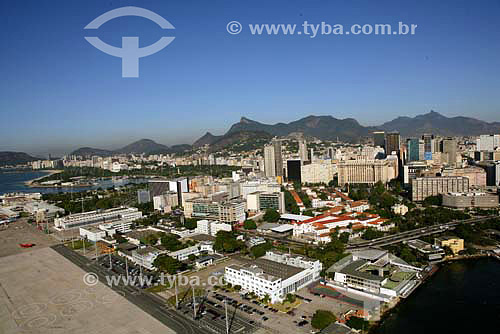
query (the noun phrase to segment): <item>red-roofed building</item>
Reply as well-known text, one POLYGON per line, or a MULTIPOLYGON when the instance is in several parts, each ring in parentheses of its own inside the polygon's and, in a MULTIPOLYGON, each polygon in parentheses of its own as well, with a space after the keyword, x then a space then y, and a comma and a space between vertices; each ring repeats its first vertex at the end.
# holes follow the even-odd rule
POLYGON ((342 214, 329 212, 330 210, 323 214, 300 222, 293 223, 293 236, 296 238, 304 238, 312 240, 315 243, 331 241, 330 234, 336 230, 350 233, 352 238, 359 237, 363 230, 370 227, 382 231, 386 231, 394 225, 392 224, 385 224, 388 220, 381 218, 378 214, 351 212, 342 214))

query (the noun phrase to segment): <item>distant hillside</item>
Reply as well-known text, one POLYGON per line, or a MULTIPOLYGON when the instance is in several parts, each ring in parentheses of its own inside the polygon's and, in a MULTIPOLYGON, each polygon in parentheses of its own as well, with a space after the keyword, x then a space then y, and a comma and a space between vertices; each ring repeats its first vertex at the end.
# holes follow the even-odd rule
POLYGON ((192 146, 195 148, 197 148, 201 147, 205 145, 210 145, 222 137, 223 136, 215 136, 213 135, 209 132, 208 132, 203 136, 199 138, 199 139, 194 142, 192 146))
POLYGON ((34 157, 27 154, 23 152, 18 152, 2 151, 4 152, 0 152, 0 166, 14 165, 25 164, 32 161, 39 160, 39 158, 34 157))
POLYGON ((447 117, 436 112, 432 111, 431 112, 411 118, 412 117, 399 117, 389 122, 383 124, 378 128, 388 131, 399 131, 402 135, 407 137, 412 136, 417 136, 426 133, 430 133, 448 136, 471 136, 483 134, 489 134, 500 133, 500 123, 496 122, 490 123, 472 118, 468 117, 447 117))
POLYGON ((84 147, 76 150, 71 153, 71 155, 84 156, 99 156, 104 157, 113 155, 113 151, 95 148, 88 147, 84 147))
POLYGON ((164 154, 179 153, 191 149, 191 146, 186 144, 173 145, 171 148, 165 145, 156 143, 155 141, 148 139, 142 139, 132 143, 122 148, 115 150, 106 150, 86 147, 78 149, 71 153, 71 155, 89 156, 100 156, 104 157, 111 156, 115 154, 130 154, 134 153, 139 154, 143 153, 148 154, 164 154))
POLYGON ((192 146, 187 144, 178 144, 176 145, 172 145, 168 150, 170 154, 177 153, 181 153, 192 149, 192 146))
POLYGON ((165 145, 159 144, 154 141, 150 139, 141 139, 115 151, 117 153, 129 154, 134 153, 158 154, 165 153, 169 153, 169 147, 165 145))
POLYGON ((285 136, 295 132, 300 132, 307 136, 311 136, 325 140, 336 140, 337 138, 343 141, 357 143, 361 137, 370 135, 372 128, 360 125, 356 120, 351 118, 343 119, 338 119, 331 116, 310 116, 288 123, 279 123, 272 125, 261 123, 242 117, 240 121, 232 126, 227 133, 243 131, 250 131, 265 132, 275 136, 285 136))
POLYGON ((231 132, 217 138, 210 146, 209 152, 215 152, 223 149, 230 150, 234 152, 248 151, 261 148, 273 137, 269 133, 261 131, 239 131, 237 132, 231 132))

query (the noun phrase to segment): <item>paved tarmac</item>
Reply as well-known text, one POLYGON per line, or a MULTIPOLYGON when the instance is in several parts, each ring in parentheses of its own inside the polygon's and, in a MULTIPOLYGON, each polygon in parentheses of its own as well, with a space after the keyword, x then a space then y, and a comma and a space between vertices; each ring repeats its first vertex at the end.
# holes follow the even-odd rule
MULTIPOLYGON (((113 290, 101 283, 89 286, 84 283, 83 278, 86 272, 82 270, 49 247, 33 251, 0 258, 0 333, 5 334, 118 334, 163 334, 174 333, 177 327, 170 329, 157 319, 126 300, 121 292, 113 290)), ((183 331, 189 333, 194 331, 183 331)))

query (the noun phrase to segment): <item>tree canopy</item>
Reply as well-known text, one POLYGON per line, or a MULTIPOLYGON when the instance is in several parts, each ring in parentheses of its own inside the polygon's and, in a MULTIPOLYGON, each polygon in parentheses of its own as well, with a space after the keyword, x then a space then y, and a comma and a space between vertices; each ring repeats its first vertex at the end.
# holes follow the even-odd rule
POLYGON ((257 227, 256 223, 252 220, 245 220, 244 223, 244 229, 251 230, 253 230, 257 228, 257 227))
POLYGON ((327 327, 327 326, 336 321, 336 317, 335 316, 332 312, 325 310, 317 310, 314 314, 312 318, 311 323, 312 327, 318 329, 323 329, 327 327))

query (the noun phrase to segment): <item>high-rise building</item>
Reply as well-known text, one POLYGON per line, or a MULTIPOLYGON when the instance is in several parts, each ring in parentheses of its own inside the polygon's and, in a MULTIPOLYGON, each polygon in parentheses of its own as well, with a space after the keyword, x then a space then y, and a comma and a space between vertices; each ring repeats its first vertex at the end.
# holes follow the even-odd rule
POLYGON ((423 156, 424 154, 424 160, 432 160, 432 153, 434 153, 434 135, 430 134, 425 134, 421 136, 424 143, 424 151, 423 156))
POLYGON ((276 177, 276 166, 275 161, 274 146, 272 145, 266 145, 264 148, 264 167, 265 175, 268 177, 276 177))
POLYGON ((451 166, 455 166, 457 162, 457 143, 456 139, 451 137, 448 137, 443 139, 442 144, 442 162, 447 164, 451 166))
POLYGON ((380 181, 386 183, 393 179, 398 177, 398 159, 387 159, 383 160, 351 160, 338 162, 338 183, 342 186, 346 184, 374 184, 380 181))
POLYGON ((298 142, 298 152, 300 160, 304 163, 304 162, 308 161, 308 155, 307 148, 307 144, 305 139, 303 139, 298 142))
POLYGON ((247 210, 255 212, 261 211, 265 211, 268 209, 274 209, 280 213, 284 213, 285 208, 284 199, 284 192, 279 192, 269 193, 258 191, 247 195, 247 210))
POLYGON ((266 145, 264 148, 264 169, 266 177, 283 177, 283 164, 282 155, 281 140, 277 139, 273 139, 270 145, 266 145))
POLYGON ((498 147, 500 146, 500 135, 481 135, 477 140, 477 151, 493 151, 498 147))
POLYGON ((329 147, 328 150, 328 158, 333 160, 334 159, 335 159, 336 152, 334 148, 333 147, 329 147))
POLYGON ((373 136, 374 146, 378 146, 384 148, 385 148, 385 132, 383 131, 375 131, 374 133, 373 131, 373 136))
POLYGON ((498 187, 500 187, 500 164, 498 161, 495 165, 495 185, 498 187))
POLYGON ((331 160, 321 160, 319 159, 309 164, 302 165, 301 170, 301 179, 302 183, 313 183, 311 184, 322 183, 327 184, 333 180, 336 169, 337 166, 331 163, 331 160))
POLYGON ((178 202, 182 204, 182 193, 186 193, 189 192, 189 178, 178 178, 171 180, 158 179, 149 181, 149 187, 150 197, 153 198, 157 196, 161 195, 167 192, 176 192, 178 197, 178 202))
POLYGON ((387 133, 385 139, 385 147, 386 155, 391 155, 394 151, 398 155, 399 155, 400 149, 400 134, 397 132, 390 132, 392 133, 387 133))
POLYGON ((421 146, 422 146, 424 145, 423 140, 421 140, 417 138, 411 138, 407 139, 407 159, 409 162, 420 161, 424 159, 421 159, 421 146))
POLYGON ((421 201, 425 200, 428 196, 434 196, 442 194, 459 192, 461 193, 465 192, 465 193, 469 192, 469 179, 466 177, 419 177, 412 180, 412 201, 421 201))
POLYGON ((287 163, 287 180, 293 182, 297 182, 301 183, 301 160, 288 160, 287 163))
POLYGON ((277 139, 273 139, 272 143, 274 148, 274 153, 276 176, 280 176, 283 177, 283 169, 282 148, 282 144, 281 140, 277 139))

